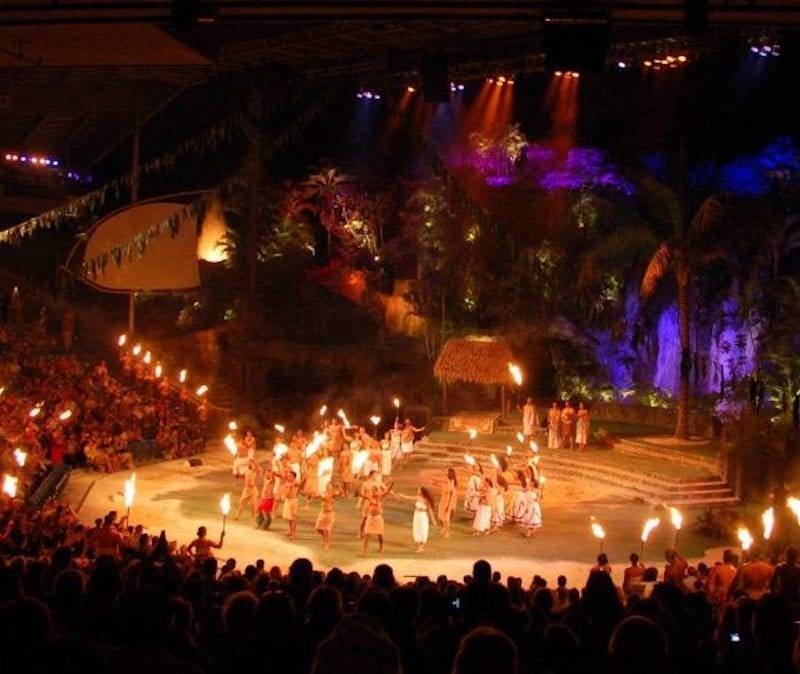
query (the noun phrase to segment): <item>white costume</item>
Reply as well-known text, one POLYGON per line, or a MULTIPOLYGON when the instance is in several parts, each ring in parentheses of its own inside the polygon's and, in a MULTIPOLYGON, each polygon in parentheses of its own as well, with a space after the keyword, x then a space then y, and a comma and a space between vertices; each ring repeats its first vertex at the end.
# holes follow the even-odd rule
POLYGON ((418 498, 415 502, 415 509, 412 526, 413 539, 416 544, 423 544, 427 542, 429 531, 429 520, 428 507, 425 501, 418 498))

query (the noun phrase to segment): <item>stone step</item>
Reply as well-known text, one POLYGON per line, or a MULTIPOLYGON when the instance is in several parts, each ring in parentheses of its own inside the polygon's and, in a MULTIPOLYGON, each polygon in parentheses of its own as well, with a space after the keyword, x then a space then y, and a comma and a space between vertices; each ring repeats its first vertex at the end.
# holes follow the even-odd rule
MULTIPOLYGON (((627 471, 591 461, 591 454, 575 456, 563 455, 557 450, 545 450, 541 456, 546 475, 552 478, 566 480, 577 478, 592 480, 604 485, 610 493, 628 498, 640 499, 655 504, 668 503, 672 505, 707 507, 738 503, 729 486, 720 478, 713 476, 674 477, 627 471)), ((414 461, 429 462, 451 467, 465 453, 465 449, 481 463, 488 464, 491 453, 500 454, 497 447, 477 446, 461 447, 447 443, 439 443, 425 440, 417 444, 417 450, 412 457, 414 461)))

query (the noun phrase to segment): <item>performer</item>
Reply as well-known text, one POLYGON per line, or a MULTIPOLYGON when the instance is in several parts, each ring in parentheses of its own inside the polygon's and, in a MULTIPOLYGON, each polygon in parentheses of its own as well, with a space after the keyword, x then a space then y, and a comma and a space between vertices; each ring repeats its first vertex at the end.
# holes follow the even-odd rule
POLYGON ((402 500, 413 501, 415 504, 415 510, 412 523, 412 535, 415 545, 415 552, 424 552, 424 546, 428 539, 430 523, 437 524, 433 506, 433 500, 429 490, 424 487, 419 487, 415 496, 413 496, 391 492, 398 498, 402 500))
POLYGON ((397 418, 390 433, 390 440, 392 456, 394 463, 399 463, 403 460, 402 441, 402 431, 399 420, 397 418))
POLYGON ((561 415, 561 442, 563 447, 574 450, 575 438, 576 412, 570 401, 567 401, 561 415))
POLYGON ((186 548, 187 552, 197 561, 205 560, 214 557, 212 548, 221 549, 223 544, 224 536, 224 531, 221 535, 218 543, 213 542, 207 538, 207 527, 201 526, 197 531, 197 537, 186 548))
POLYGON ((330 481, 321 497, 321 507, 315 523, 315 530, 321 535, 323 542, 323 549, 329 550, 332 530, 335 520, 334 502, 336 498, 341 492, 336 491, 330 481))
POLYGON ((585 447, 588 439, 590 424, 590 415, 583 402, 580 401, 576 416, 576 434, 575 441, 578 447, 581 452, 585 451, 585 447))
POLYGON ((480 463, 475 463, 472 467, 472 473, 469 478, 467 483, 464 504, 464 509, 469 513, 476 513, 479 502, 480 492, 483 485, 483 472, 480 463))
POLYGON ((384 478, 388 478, 391 474, 392 470, 392 452, 390 432, 387 431, 384 436, 380 444, 381 458, 381 473, 384 478))
POLYGON ((492 507, 491 502, 493 486, 489 478, 483 478, 478 494, 478 503, 473 521, 473 535, 489 534, 491 526, 491 515, 492 507))
POLYGON ((297 480, 297 474, 291 469, 285 477, 285 482, 283 486, 285 490, 284 495, 284 500, 282 512, 283 519, 287 520, 288 524, 287 536, 291 539, 295 539, 296 535, 298 508, 298 496, 303 484, 297 480))
POLYGON ((528 397, 522 409, 522 418, 523 434, 527 443, 533 440, 534 436, 540 425, 538 413, 532 397, 528 397))
POLYGON ((505 495, 508 485, 502 475, 498 474, 493 482, 493 486, 490 494, 491 514, 491 529, 501 529, 505 521, 506 514, 505 509, 505 495))
POLYGON ((275 491, 276 483, 275 476, 271 468, 267 467, 264 471, 264 478, 259 501, 257 517, 257 524, 260 528, 269 529, 271 525, 275 501, 275 491))
POLYGON ((561 412, 559 408, 558 403, 554 401, 548 413, 548 449, 556 449, 561 447, 560 422, 561 424, 561 412))
POLYGON ((358 537, 362 537, 364 533, 364 528, 367 520, 369 507, 369 497, 373 489, 377 487, 380 492, 385 491, 379 476, 375 471, 371 471, 369 475, 362 485, 360 490, 361 506, 361 512, 362 516, 359 527, 358 537))
POLYGON ((342 448, 339 454, 339 475, 342 485, 342 490, 343 496, 347 497, 351 492, 352 485, 354 480, 354 476, 352 464, 353 458, 349 445, 345 444, 342 448))
POLYGON ((526 480, 523 487, 523 497, 520 505, 521 509, 517 516, 520 523, 526 530, 525 537, 529 537, 542 526, 542 516, 541 505, 539 500, 538 483, 534 482, 530 482, 526 480))
POLYGON ((379 486, 375 485, 371 489, 367 499, 365 524, 363 528, 364 536, 363 554, 367 556, 370 536, 376 536, 379 544, 378 553, 382 552, 384 541, 384 531, 385 525, 383 515, 383 500, 389 492, 388 490, 380 490, 379 486))
POLYGON ((253 517, 256 516, 259 499, 257 484, 257 480, 261 472, 259 465, 254 458, 248 460, 244 473, 244 483, 242 492, 239 501, 238 510, 235 519, 239 520, 244 506, 249 500, 251 507, 253 517))
POLYGON ((406 461, 412 452, 414 447, 414 433, 425 431, 425 427, 414 427, 410 419, 406 417, 401 433, 401 447, 404 461, 406 461))
POLYGON ((446 481, 443 483, 441 491, 438 512, 438 516, 441 527, 442 537, 449 538, 451 522, 457 501, 457 477, 455 468, 448 468, 446 481))

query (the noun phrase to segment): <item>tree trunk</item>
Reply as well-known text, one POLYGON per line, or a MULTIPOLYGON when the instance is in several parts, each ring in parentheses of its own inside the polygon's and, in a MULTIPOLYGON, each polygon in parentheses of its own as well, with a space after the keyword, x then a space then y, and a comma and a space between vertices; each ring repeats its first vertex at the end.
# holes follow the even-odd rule
POLYGON ((691 363, 690 330, 689 283, 689 270, 682 265, 678 268, 676 273, 678 288, 678 313, 681 354, 677 420, 674 436, 679 439, 689 439, 689 408, 691 363))

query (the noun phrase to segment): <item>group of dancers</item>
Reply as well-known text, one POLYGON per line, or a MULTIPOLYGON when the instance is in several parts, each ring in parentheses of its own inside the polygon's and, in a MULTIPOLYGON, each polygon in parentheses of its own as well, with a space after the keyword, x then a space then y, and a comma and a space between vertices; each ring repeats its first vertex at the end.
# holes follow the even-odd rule
MULTIPOLYGON (((363 541, 363 554, 368 554, 371 540, 377 540, 379 553, 384 545, 384 500, 388 497, 413 503, 412 536, 416 552, 422 552, 429 538, 431 526, 439 526, 443 537, 449 537, 451 524, 459 504, 457 471, 451 467, 442 481, 438 507, 430 490, 422 485, 412 494, 397 493, 391 475, 396 466, 406 461, 414 449, 414 434, 421 431, 408 420, 397 422, 379 441, 361 427, 346 427, 335 418, 310 437, 298 430, 287 444, 281 431, 277 437, 273 449, 264 465, 257 458, 256 437, 248 430, 228 445, 235 448, 231 472, 244 482, 235 517, 239 519, 248 506, 258 527, 269 530, 275 513, 279 513, 287 525, 287 537, 296 538, 298 512, 317 498, 320 504, 314 527, 321 537, 324 549, 330 549, 336 514, 336 502, 340 497, 358 497, 361 519, 357 534, 363 541)), ((474 466, 467 482, 463 508, 473 522, 473 534, 487 534, 510 522, 523 525, 528 536, 542 525, 541 496, 537 456, 533 456, 526 465, 511 469, 504 456, 486 475, 478 462, 474 466)))

